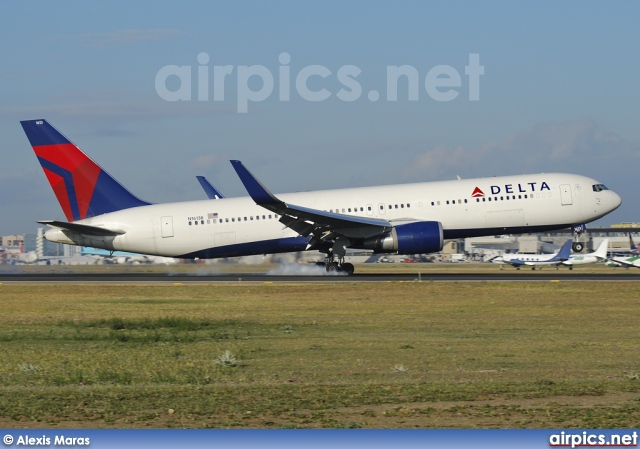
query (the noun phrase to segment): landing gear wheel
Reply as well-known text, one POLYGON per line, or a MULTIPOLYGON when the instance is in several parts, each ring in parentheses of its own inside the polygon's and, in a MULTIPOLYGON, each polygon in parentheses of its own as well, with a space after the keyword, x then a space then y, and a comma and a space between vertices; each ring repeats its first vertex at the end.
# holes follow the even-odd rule
POLYGON ((337 262, 331 262, 326 264, 326 271, 329 273, 337 273, 340 269, 340 268, 337 262))
POLYGON ((354 272, 355 268, 353 264, 349 263, 344 263, 339 267, 348 275, 352 275, 354 272))
POLYGON ((580 242, 574 242, 572 245, 572 250, 575 252, 582 252, 584 248, 584 243, 580 242))

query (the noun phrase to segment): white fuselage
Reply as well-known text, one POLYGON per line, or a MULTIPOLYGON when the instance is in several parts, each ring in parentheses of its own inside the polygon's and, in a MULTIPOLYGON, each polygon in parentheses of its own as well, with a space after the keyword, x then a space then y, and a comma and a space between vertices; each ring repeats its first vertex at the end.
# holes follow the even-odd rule
MULTIPOLYGON (((620 205, 621 199, 614 191, 593 189, 598 182, 590 178, 578 175, 555 173, 434 182, 281 194, 277 197, 290 204, 347 215, 380 218, 397 224, 408 221, 439 221, 442 225, 445 239, 497 234, 535 232, 591 222, 609 213, 620 205)), ((105 237, 86 235, 52 228, 45 235, 48 240, 115 250, 172 257, 209 258, 305 250, 307 239, 283 225, 274 213, 259 206, 249 197, 241 197, 140 206, 89 218, 76 223, 122 231, 122 235, 105 237)))
POLYGON ((528 266, 558 265, 564 262, 561 260, 554 260, 555 254, 519 254, 505 254, 494 259, 491 261, 494 263, 510 264, 528 266))

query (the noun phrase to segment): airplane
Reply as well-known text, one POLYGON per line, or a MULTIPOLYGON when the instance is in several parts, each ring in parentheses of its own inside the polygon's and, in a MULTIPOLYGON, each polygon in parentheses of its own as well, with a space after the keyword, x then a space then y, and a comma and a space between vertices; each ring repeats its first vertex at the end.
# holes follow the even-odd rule
POLYGON ((39 221, 51 228, 44 233, 47 240, 67 244, 186 259, 202 259, 316 250, 325 253, 325 270, 353 273, 354 266, 344 261, 347 248, 397 254, 423 254, 441 251, 445 240, 477 236, 550 231, 593 221, 620 207, 621 197, 596 180, 580 175, 556 173, 496 177, 291 193, 275 196, 239 161, 230 161, 250 197, 153 204, 136 197, 44 119, 21 121, 22 126, 67 219, 39 221))
POLYGON ((629 239, 629 244, 630 246, 629 253, 634 254, 638 254, 638 248, 636 244, 634 243, 633 238, 631 233, 628 233, 629 239))
POLYGON ((572 270, 574 265, 587 264, 596 263, 607 259, 607 252, 609 243, 609 239, 604 239, 597 248, 594 252, 582 255, 583 254, 571 254, 568 260, 563 261, 561 265, 569 266, 569 269, 572 270))
POLYGON ((531 266, 531 270, 535 270, 537 266, 557 266, 570 259, 571 252, 571 247, 574 240, 570 239, 565 242, 557 253, 551 254, 520 254, 516 253, 512 254, 504 254, 491 260, 492 263, 507 264, 511 265, 519 269, 523 266, 531 266))
POLYGON ((626 268, 633 267, 640 268, 640 255, 635 255, 630 257, 614 257, 607 260, 607 265, 615 267, 621 266, 626 268))
MULTIPOLYGON (((630 248, 629 253, 634 254, 628 257, 624 256, 613 257, 607 260, 606 265, 616 267, 622 266, 626 268, 633 267, 640 268, 640 255, 638 255, 638 248, 634 242, 631 233, 629 233, 630 248)), ((616 252, 619 252, 619 249, 616 249, 616 252)))
POLYGON ((207 195, 209 199, 221 199, 226 198, 220 192, 220 191, 215 188, 204 176, 195 176, 201 185, 207 195))

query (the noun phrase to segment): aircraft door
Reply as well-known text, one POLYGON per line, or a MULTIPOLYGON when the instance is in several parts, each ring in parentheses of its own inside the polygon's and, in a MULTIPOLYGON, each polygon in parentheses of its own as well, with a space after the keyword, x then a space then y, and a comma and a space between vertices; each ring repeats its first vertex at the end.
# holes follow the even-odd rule
POLYGON ((367 210, 366 212, 368 216, 373 216, 374 211, 373 209, 373 205, 371 204, 367 204, 367 210))
POLYGON ((378 206, 378 211, 379 215, 384 215, 386 210, 385 204, 381 203, 378 206))
POLYGON ((161 232, 162 238, 166 238, 173 237, 174 235, 173 224, 173 220, 171 216, 165 216, 161 217, 161 232))
POLYGON ((560 187, 561 204, 564 206, 565 205, 571 205, 573 204, 572 197, 572 193, 571 188, 569 184, 561 184, 560 187))

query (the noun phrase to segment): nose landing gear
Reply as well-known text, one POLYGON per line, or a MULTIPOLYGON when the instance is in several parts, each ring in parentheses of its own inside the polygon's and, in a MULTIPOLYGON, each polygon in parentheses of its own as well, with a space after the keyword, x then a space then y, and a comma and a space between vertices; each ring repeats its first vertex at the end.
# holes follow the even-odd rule
POLYGON ((587 229, 586 224, 573 225, 573 234, 574 234, 573 238, 574 242, 573 241, 572 248, 573 252, 582 252, 586 246, 586 238, 584 235, 587 229))

